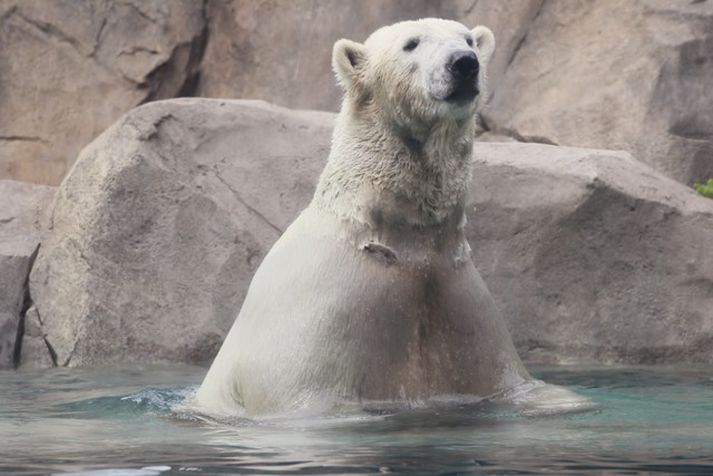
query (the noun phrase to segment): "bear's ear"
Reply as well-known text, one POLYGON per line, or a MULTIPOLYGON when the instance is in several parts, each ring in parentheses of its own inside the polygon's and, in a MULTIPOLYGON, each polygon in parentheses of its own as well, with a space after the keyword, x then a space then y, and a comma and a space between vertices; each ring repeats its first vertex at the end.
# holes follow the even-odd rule
POLYGON ((491 30, 484 26, 478 25, 471 32, 474 38, 479 53, 479 60, 484 63, 488 62, 495 48, 495 39, 491 30))
POLYGON ((338 81, 346 91, 353 85, 356 77, 365 65, 367 60, 366 49, 363 44, 358 43, 345 39, 340 39, 334 44, 332 56, 332 66, 338 81))

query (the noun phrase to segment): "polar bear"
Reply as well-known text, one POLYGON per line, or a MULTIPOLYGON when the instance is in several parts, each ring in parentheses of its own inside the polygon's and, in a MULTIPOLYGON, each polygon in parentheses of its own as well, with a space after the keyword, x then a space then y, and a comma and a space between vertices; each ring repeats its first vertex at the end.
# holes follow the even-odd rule
POLYGON ((210 414, 257 416, 290 412, 324 413, 355 405, 363 407, 427 405, 438 400, 480 399, 513 391, 533 381, 519 359, 501 315, 473 263, 464 233, 466 191, 469 184, 476 111, 485 93, 486 67, 496 44, 490 29, 479 25, 472 30, 452 20, 424 19, 399 23, 376 30, 363 44, 343 39, 334 44, 332 62, 338 82, 346 92, 333 134, 333 147, 311 203, 273 246, 254 276, 241 311, 194 399, 199 409, 210 414))

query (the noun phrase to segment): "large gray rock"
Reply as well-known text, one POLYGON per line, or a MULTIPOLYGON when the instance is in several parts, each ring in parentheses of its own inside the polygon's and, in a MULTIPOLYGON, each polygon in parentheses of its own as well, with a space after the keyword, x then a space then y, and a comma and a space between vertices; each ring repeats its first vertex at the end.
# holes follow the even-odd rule
POLYGON ((76 164, 59 189, 50 224, 31 275, 31 294, 42 321, 43 331, 56 354, 57 364, 74 366, 129 362, 203 362, 213 357, 236 316, 253 273, 266 251, 311 197, 313 186, 328 153, 332 116, 326 113, 282 110, 261 102, 188 99, 150 103, 129 113, 82 151, 76 164))
POLYGON ((575 146, 625 150, 664 173, 688 185, 713 176, 713 1, 642 0, 625 2, 611 0, 577 1, 543 1, 516 49, 509 53, 506 68, 494 88, 492 101, 484 114, 487 126, 493 131, 510 135, 520 140, 575 146))
POLYGON ((625 153, 530 144, 477 144, 468 231, 476 264, 509 322, 514 341, 523 360, 564 363, 634 363, 713 362, 713 201, 658 173, 625 153))
POLYGON ((69 0, 0 0, 0 147, 0 178, 11 178, 39 183, 58 184, 69 169, 79 150, 128 110, 146 101, 190 94, 194 89, 207 31, 203 0, 129 0, 125 1, 99 0, 84 2, 69 0))
MULTIPOLYGON (((212 358, 237 313, 254 270, 272 243, 308 202, 328 151, 333 115, 326 113, 284 110, 261 102, 186 99, 148 104, 131 112, 84 150, 76 166, 60 188, 50 229, 31 275, 31 293, 41 319, 33 333, 46 336, 61 365, 170 361, 197 362, 212 358)), ((629 363, 713 361, 713 203, 623 153, 517 143, 478 143, 468 215, 468 233, 479 269, 504 312, 521 355, 527 360, 545 362, 624 362, 629 363)))
POLYGON ((55 188, 10 181, 0 181, 0 368, 10 368, 15 366, 20 344, 17 337, 22 335, 22 316, 26 302, 29 271, 36 254, 40 240, 39 223, 42 212, 47 209, 54 194, 55 188))

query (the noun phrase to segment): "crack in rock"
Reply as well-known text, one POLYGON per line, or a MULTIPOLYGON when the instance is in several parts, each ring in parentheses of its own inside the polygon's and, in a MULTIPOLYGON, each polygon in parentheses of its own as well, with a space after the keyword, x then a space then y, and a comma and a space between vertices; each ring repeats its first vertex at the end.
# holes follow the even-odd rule
POLYGON ((0 135, 0 141, 6 141, 10 142, 14 141, 23 142, 32 142, 47 143, 47 141, 37 136, 10 135, 0 135))
POLYGON ((145 79, 139 86, 148 87, 148 92, 141 104, 156 100, 172 97, 189 97, 194 95, 197 89, 200 76, 200 67, 207 47, 209 30, 208 23, 205 22, 201 31, 189 41, 176 44, 167 60, 158 65, 145 75, 145 79), (171 91, 171 80, 182 73, 186 74, 180 83, 174 85, 171 91), (180 64, 181 55, 188 55, 184 65, 180 64))
POLYGON ((147 14, 136 5, 131 2, 119 2, 118 5, 124 6, 128 7, 137 13, 141 17, 149 22, 154 24, 158 23, 158 20, 152 17, 147 14))
POLYGON ((25 323, 27 312, 31 308, 33 303, 30 294, 30 286, 29 282, 31 272, 34 266, 41 244, 37 244, 34 250, 30 256, 26 274, 23 285, 23 291, 22 304, 19 315, 19 320, 16 337, 15 344, 13 351, 13 365, 16 369, 20 363, 22 349, 22 345, 25 333, 25 323))
POLYGON ((18 10, 14 10, 14 14, 25 22, 51 37, 55 38, 61 42, 66 44, 73 48, 78 53, 82 56, 90 56, 91 53, 83 52, 80 43, 74 38, 58 28, 54 25, 33 19, 26 16, 18 10))
POLYGON ((505 69, 507 70, 511 65, 514 61, 521 49, 524 45, 533 26, 538 18, 542 12, 546 0, 542 0, 539 5, 535 13, 530 21, 529 20, 528 26, 525 32, 515 46, 507 61, 505 69))
POLYGON ((95 58, 98 51, 101 45, 106 27, 108 23, 108 18, 104 17, 96 35, 93 48, 90 57, 95 58))
POLYGON ((153 55, 159 54, 159 51, 141 46, 135 46, 130 49, 121 51, 116 56, 123 56, 125 55, 132 56, 139 52, 146 53, 153 55))
POLYGON ((212 171, 214 176, 231 192, 239 203, 240 203, 248 210, 260 219, 271 228, 278 233, 278 237, 282 234, 282 230, 268 219, 268 218, 255 208, 245 201, 239 193, 224 179, 216 171, 212 171))

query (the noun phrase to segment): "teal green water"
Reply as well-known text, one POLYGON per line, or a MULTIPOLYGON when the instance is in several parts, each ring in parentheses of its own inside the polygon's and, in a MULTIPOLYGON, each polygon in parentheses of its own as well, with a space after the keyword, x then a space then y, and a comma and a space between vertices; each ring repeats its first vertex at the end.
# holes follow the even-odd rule
POLYGON ((137 367, 120 369, 60 369, 26 372, 0 371, 0 473, 31 474, 78 472, 97 475, 228 474, 595 474, 675 473, 680 474, 713 474, 713 367, 619 368, 532 368, 534 374, 545 381, 565 386, 597 402, 597 410, 582 413, 544 416, 523 415, 508 406, 483 404, 433 410, 417 410, 388 415, 371 415, 303 420, 238 421, 228 425, 175 414, 171 408, 195 391, 206 369, 191 367, 137 367))

